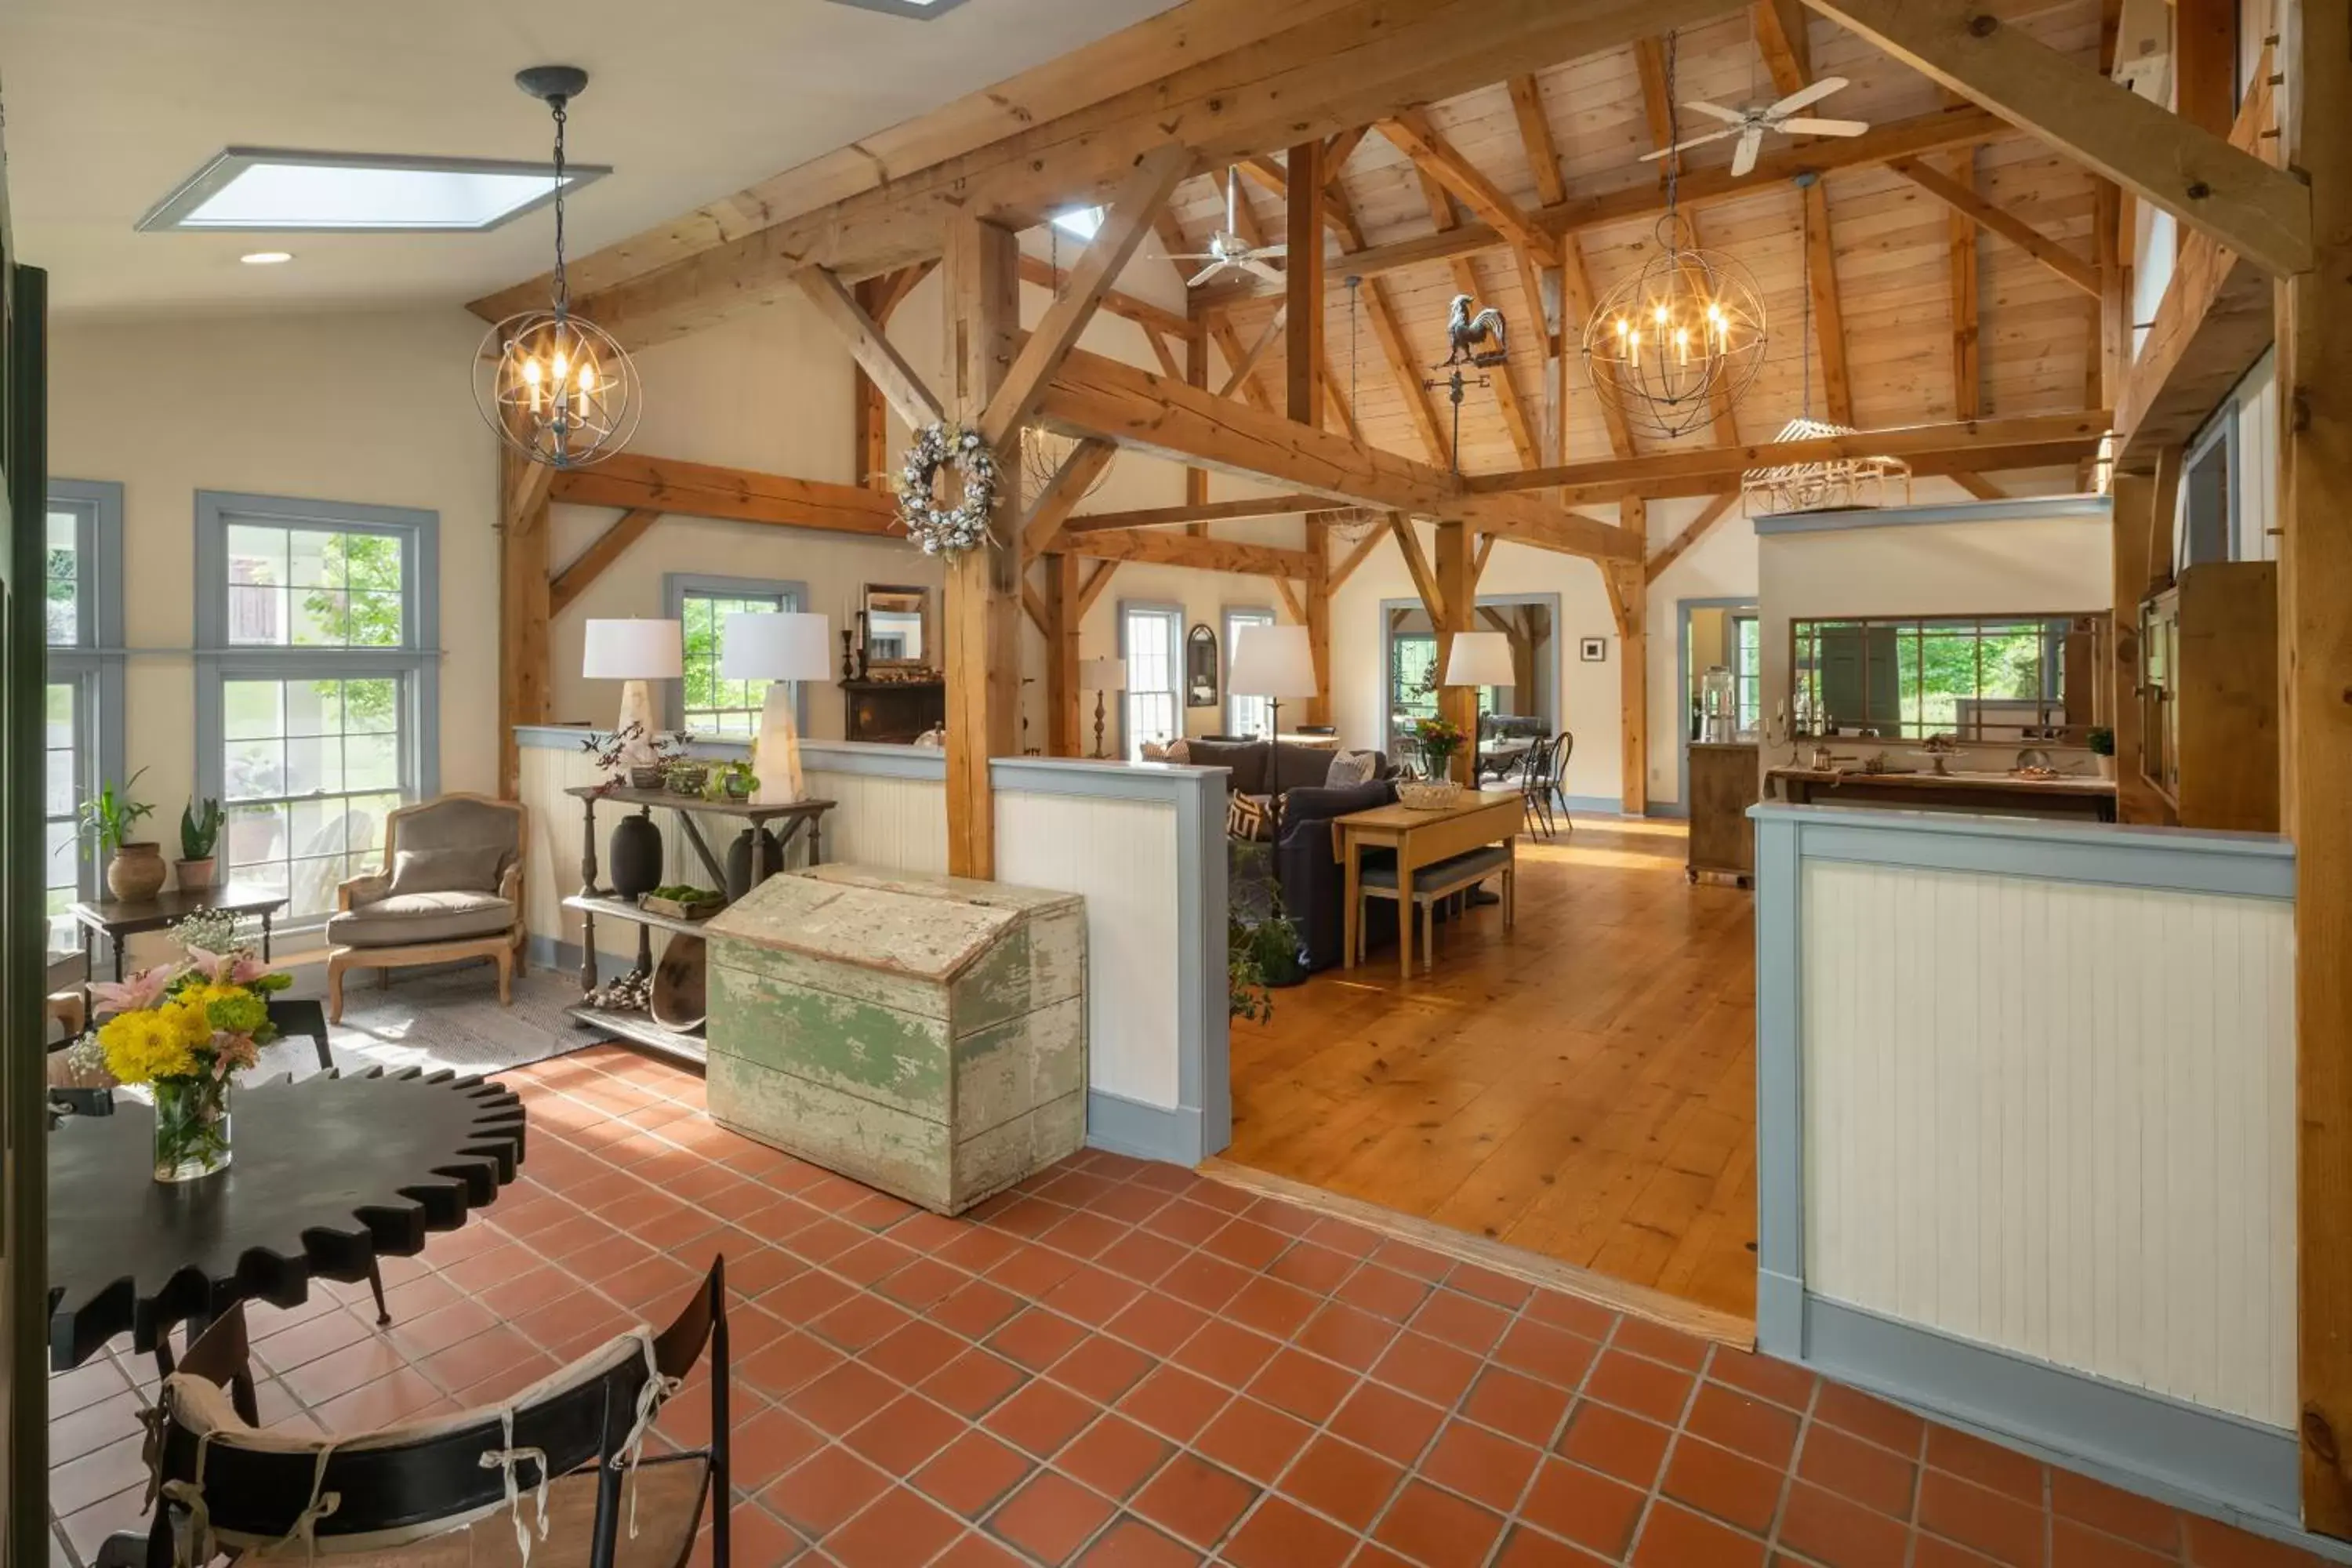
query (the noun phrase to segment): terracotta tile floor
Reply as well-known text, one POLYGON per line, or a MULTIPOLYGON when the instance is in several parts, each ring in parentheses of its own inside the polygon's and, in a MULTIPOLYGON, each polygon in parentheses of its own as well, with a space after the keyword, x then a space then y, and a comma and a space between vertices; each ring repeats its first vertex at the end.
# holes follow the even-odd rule
MULTIPOLYGON (((266 1418, 349 1431, 511 1391, 643 1314, 658 1321, 720 1249, 733 1285, 739 1564, 1228 1563, 1234 1568, 1418 1564, 1823 1565, 2275 1564, 2315 1560, 1984 1444, 1787 1365, 1728 1351, 1168 1167, 1088 1152, 950 1222, 719 1130, 703 1118, 698 1077, 606 1047, 510 1074, 532 1117, 526 1173, 484 1215, 387 1270, 395 1324, 379 1332, 359 1289, 323 1286, 304 1310, 254 1312, 266 1418)), ((134 1414, 153 1385, 152 1362, 121 1351, 51 1380, 55 1560, 85 1563, 106 1533, 137 1521, 142 1479, 134 1414)), ((707 1432, 707 1384, 693 1384, 665 1413, 664 1427, 688 1442, 707 1432)))

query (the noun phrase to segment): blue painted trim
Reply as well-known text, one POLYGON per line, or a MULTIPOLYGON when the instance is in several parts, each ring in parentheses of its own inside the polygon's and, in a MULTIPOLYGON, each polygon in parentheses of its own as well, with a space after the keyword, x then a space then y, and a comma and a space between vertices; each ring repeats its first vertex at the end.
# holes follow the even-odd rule
POLYGON ((1202 1114, 1198 1110, 1153 1107, 1101 1090, 1090 1089, 1087 1096, 1086 1145, 1141 1159, 1192 1166, 1205 1157, 1202 1114))
MULTIPOLYGON (((75 684, 83 777, 75 781, 77 796, 94 795, 107 782, 120 783, 127 774, 125 661, 127 656, 123 594, 124 489, 119 482, 50 479, 46 489, 48 504, 75 515, 78 576, 76 642, 48 647, 45 654, 48 678, 75 684)), ((81 854, 77 873, 79 893, 86 899, 100 896, 103 865, 96 854, 81 854)))
POLYGON ((2075 519, 2105 522, 2112 514, 2111 500, 2103 496, 2074 496, 2026 500, 1858 510, 1831 512, 1769 514, 1754 519, 1755 531, 1760 537, 1900 526, 2075 519))
MULTIPOLYGON (((1550 609, 1552 658, 1538 661, 1537 698, 1549 737, 1565 728, 1559 691, 1560 650, 1563 647, 1562 595, 1556 592, 1513 594, 1479 594, 1473 602, 1475 607, 1534 605, 1550 609)), ((1379 695, 1381 749, 1392 757, 1398 747, 1391 730, 1391 706, 1389 700, 1394 676, 1392 611, 1427 611, 1420 598, 1382 598, 1378 608, 1381 658, 1381 683, 1379 695)))
MULTIPOLYGON (((802 740, 803 769, 867 775, 944 782, 945 756, 941 749, 897 744, 802 740)), ((568 751, 579 749, 586 740, 608 733, 600 727, 581 725, 518 725, 513 730, 519 748, 568 751)), ((718 737, 693 741, 687 749, 692 755, 718 759, 747 759, 750 752, 748 742, 718 737)))
POLYGON ((1801 823, 1774 817, 1757 820, 1754 847, 1758 1106, 1757 1136, 1759 1309, 1758 1348, 1792 1360, 1801 1353, 1797 1322, 1783 1311, 1768 1312, 1764 1281, 1778 1277, 1801 1283, 1803 1273, 1802 1223, 1801 926, 1801 823))
MULTIPOLYGON (((810 600, 805 582, 667 572, 663 578, 664 617, 682 621, 684 602, 688 595, 777 598, 790 611, 806 611, 810 600)), ((683 679, 662 681, 662 721, 674 731, 681 728, 684 710, 683 679)), ((794 681, 793 686, 794 727, 804 734, 808 727, 809 681, 794 681)))
MULTIPOLYGON (((1689 795, 1688 768, 1692 689, 1690 658, 1691 617, 1694 609, 1758 610, 1759 601, 1755 595, 1692 597, 1677 600, 1676 664, 1678 676, 1678 700, 1676 740, 1678 772, 1677 811, 1668 814, 1658 809, 1664 803, 1651 802, 1649 815, 1687 817, 1689 795)), ((1737 686, 1735 682, 1735 718, 1737 708, 1737 686)))
POLYGON ((2110 886, 2282 900, 2294 896, 2295 863, 2293 843, 2280 836, 1967 815, 1759 803, 1748 813, 1761 835, 1771 824, 1795 824, 1804 858, 1968 871, 2110 886))
POLYGON ((1129 684, 1116 695, 1118 759, 1125 759, 1129 750, 1129 722, 1133 687, 1134 656, 1129 647, 1129 614, 1137 612, 1169 616, 1172 628, 1169 649, 1171 679, 1177 683, 1171 692, 1175 724, 1173 739, 1186 734, 1186 709, 1183 685, 1183 655, 1188 616, 1185 605, 1171 601, 1123 598, 1117 602, 1116 633, 1118 656, 1129 669, 1129 684))
POLYGON ((1564 797, 1567 810, 1613 816, 1622 815, 1622 801, 1621 796, 1582 795, 1568 795, 1564 797))

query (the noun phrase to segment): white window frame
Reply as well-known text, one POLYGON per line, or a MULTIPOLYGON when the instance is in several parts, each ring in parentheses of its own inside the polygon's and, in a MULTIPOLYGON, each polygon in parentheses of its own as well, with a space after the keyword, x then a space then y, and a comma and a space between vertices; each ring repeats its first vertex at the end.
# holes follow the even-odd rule
POLYGON ((1224 694, 1223 721, 1226 733, 1256 737, 1271 721, 1270 700, 1263 697, 1240 695, 1233 691, 1231 682, 1232 668, 1240 628, 1277 625, 1277 616, 1269 605, 1224 605, 1222 613, 1223 682, 1224 694), (1257 717, 1250 718, 1244 715, 1244 704, 1257 717))
MULTIPOLYGON (((110 782, 121 783, 126 766, 124 693, 125 636, 123 612, 123 488, 120 483, 55 479, 48 483, 43 525, 46 531, 47 511, 70 512, 76 517, 77 627, 71 643, 46 643, 44 698, 47 685, 71 685, 75 689, 75 790, 77 805, 110 782)), ((102 869, 96 856, 77 844, 75 885, 81 900, 99 897, 102 869)), ((47 889, 57 868, 45 864, 43 888, 47 889)), ((44 777, 45 823, 59 820, 47 811, 44 777)))
MULTIPOLYGON (((221 799, 226 808, 224 688, 235 680, 362 679, 396 678, 402 703, 398 793, 404 804, 429 799, 438 793, 440 759, 438 513, 426 510, 202 490, 195 493, 195 795, 221 799), (399 645, 352 647, 231 645, 228 640, 227 529, 234 523, 383 535, 399 540, 402 552, 403 623, 399 645)), ((323 923, 323 915, 288 919, 279 929, 299 933, 323 923)))
MULTIPOLYGON (((783 612, 804 612, 810 599, 805 582, 690 574, 666 574, 664 577, 664 616, 680 622, 683 642, 685 609, 689 597, 752 599, 774 598, 783 612)), ((682 674, 678 681, 664 683, 663 722, 671 731, 685 729, 685 681, 682 674)), ((795 725, 804 736, 808 728, 809 681, 791 682, 795 725)), ((747 739, 730 731, 718 731, 703 738, 747 739)), ((758 733, 756 714, 750 733, 758 733)))
POLYGON ((1141 742, 1135 721, 1137 661, 1133 656, 1134 619, 1147 616, 1163 621, 1167 630, 1169 685, 1164 692, 1172 705, 1171 740, 1184 735, 1183 645, 1186 615, 1183 606, 1174 602, 1123 600, 1118 605, 1120 655, 1127 662, 1127 689, 1121 692, 1119 705, 1121 755, 1128 761, 1139 761, 1141 742))

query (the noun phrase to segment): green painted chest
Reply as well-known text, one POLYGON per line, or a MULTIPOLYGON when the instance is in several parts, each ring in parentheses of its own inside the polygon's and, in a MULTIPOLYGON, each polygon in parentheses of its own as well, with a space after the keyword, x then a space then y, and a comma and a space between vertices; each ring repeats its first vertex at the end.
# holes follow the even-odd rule
POLYGON ((846 865, 769 878, 709 922, 709 1109, 715 1121, 756 1139, 943 1214, 955 1214, 1082 1146, 1087 1081, 1084 900, 1077 895, 846 865))

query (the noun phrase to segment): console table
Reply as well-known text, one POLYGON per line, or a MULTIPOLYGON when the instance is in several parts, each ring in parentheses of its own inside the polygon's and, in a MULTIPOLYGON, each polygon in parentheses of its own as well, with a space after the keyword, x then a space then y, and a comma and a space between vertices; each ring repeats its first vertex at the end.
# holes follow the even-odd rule
MULTIPOLYGON (((700 942, 705 921, 689 921, 648 911, 598 883, 596 813, 599 804, 614 804, 648 816, 656 806, 675 811, 684 837, 717 889, 723 890, 728 880, 698 823, 704 817, 730 818, 754 832, 775 824, 779 855, 806 828, 809 866, 822 864, 821 818, 835 803, 812 798, 783 805, 683 795, 665 791, 573 786, 566 792, 583 802, 581 890, 562 902, 583 915, 583 955, 579 974, 583 1000, 565 1010, 575 1021, 699 1065, 708 1056, 701 1035, 668 1029, 646 1014, 591 1005, 586 998, 599 987, 595 922, 602 917, 635 924, 638 932, 636 973, 653 973, 651 933, 655 928, 700 942)), ((754 886, 769 874, 765 859, 754 847, 750 873, 754 886)))

